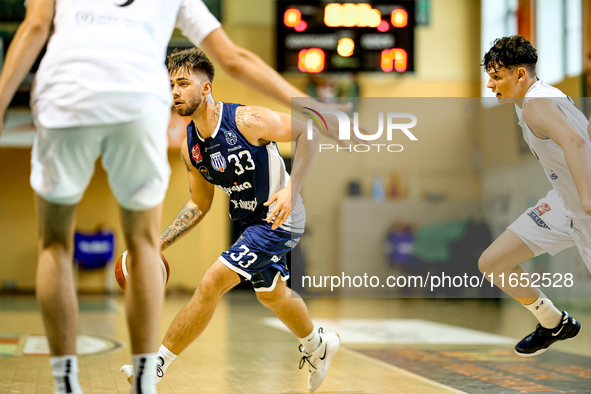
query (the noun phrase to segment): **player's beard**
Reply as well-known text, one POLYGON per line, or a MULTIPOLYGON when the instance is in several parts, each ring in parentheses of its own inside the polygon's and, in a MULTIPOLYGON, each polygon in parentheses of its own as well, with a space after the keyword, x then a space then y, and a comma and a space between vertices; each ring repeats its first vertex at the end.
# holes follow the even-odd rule
POLYGON ((190 102, 185 101, 185 106, 181 108, 177 109, 177 113, 181 116, 192 116, 195 112, 200 106, 202 102, 202 97, 198 97, 198 99, 190 102))

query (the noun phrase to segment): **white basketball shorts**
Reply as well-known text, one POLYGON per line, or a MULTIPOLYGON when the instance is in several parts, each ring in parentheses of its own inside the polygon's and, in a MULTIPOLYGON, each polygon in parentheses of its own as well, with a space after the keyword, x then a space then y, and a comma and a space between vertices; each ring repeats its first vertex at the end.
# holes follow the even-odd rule
POLYGON ((30 183, 33 189, 40 197, 55 204, 68 205, 77 204, 81 199, 93 174, 96 160, 102 155, 102 164, 108 175, 109 184, 114 195, 122 207, 131 210, 145 210, 159 205, 163 200, 169 183, 170 173, 167 151, 168 141, 166 132, 170 117, 170 108, 164 103, 156 102, 143 118, 128 123, 62 128, 46 128, 38 125, 32 152, 30 183))
POLYGON ((576 246, 587 267, 591 272, 591 218, 572 218, 565 212, 562 201, 556 191, 552 189, 548 193, 546 197, 539 200, 535 206, 529 208, 507 228, 515 233, 537 256, 547 252, 552 256, 569 247, 576 246))

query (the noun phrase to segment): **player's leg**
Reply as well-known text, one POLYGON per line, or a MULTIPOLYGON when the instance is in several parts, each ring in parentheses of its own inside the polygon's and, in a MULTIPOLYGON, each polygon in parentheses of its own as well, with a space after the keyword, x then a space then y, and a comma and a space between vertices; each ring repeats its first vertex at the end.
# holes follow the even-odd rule
POLYGON ((146 104, 145 116, 135 121, 107 126, 101 152, 103 166, 108 174, 109 184, 121 208, 121 219, 130 259, 128 288, 126 292, 126 311, 130 334, 133 364, 144 373, 136 375, 131 392, 154 393, 155 389, 153 384, 156 373, 159 325, 163 301, 163 283, 159 260, 160 252, 160 241, 161 205, 167 189, 170 173, 170 168, 168 163, 166 130, 170 115, 169 109, 162 103, 156 102, 146 104))
POLYGON ((300 364, 300 370, 307 363, 309 372, 307 386, 308 390, 314 391, 319 388, 327 374, 330 363, 340 347, 340 339, 337 333, 324 333, 322 328, 315 329, 307 308, 302 298, 292 290, 288 288, 285 281, 278 280, 281 272, 277 272, 271 286, 264 290, 255 287, 258 300, 275 314, 296 336, 301 343, 300 350, 303 355, 300 364))
POLYGON ((78 367, 76 352, 76 340, 78 328, 78 309, 77 294, 74 282, 72 261, 73 257, 73 244, 75 217, 77 205, 56 205, 37 196, 36 201, 38 216, 39 239, 38 250, 39 254, 36 281, 36 292, 50 349, 52 369, 55 379, 55 393, 82 393, 77 379, 78 367))
POLYGON ((480 270, 489 281, 492 275, 493 283, 500 288, 507 294, 525 305, 530 304, 540 297, 540 292, 539 288, 521 286, 513 287, 509 286, 509 281, 510 275, 519 277, 523 273, 528 273, 520 264, 534 257, 534 253, 512 230, 505 230, 483 253, 478 262, 480 270))
POLYGON ((163 283, 162 272, 160 268, 160 251, 159 232, 161 213, 161 205, 150 209, 137 211, 121 208, 121 215, 122 227, 128 251, 129 265, 129 282, 125 294, 127 317, 130 333, 132 354, 138 355, 156 352, 158 344, 158 332, 163 300, 163 283))
POLYGON ((147 371, 132 382, 132 392, 154 393, 153 383, 156 373, 159 326, 163 304, 164 293, 162 272, 160 268, 160 252, 159 233, 161 205, 147 210, 135 211, 121 208, 121 217, 123 230, 129 255, 129 280, 125 294, 126 314, 130 336, 132 355, 132 362, 136 369, 147 371))
POLYGON ((239 239, 228 251, 224 252, 220 258, 226 265, 250 280, 260 302, 273 311, 276 315, 298 338, 301 344, 300 349, 303 355, 300 365, 300 369, 307 363, 309 372, 308 379, 308 389, 313 391, 319 387, 325 378, 330 362, 340 347, 340 337, 335 333, 323 333, 322 328, 316 330, 309 315, 306 305, 298 295, 287 287, 285 280, 289 279, 289 271, 285 262, 285 256, 300 240, 301 234, 293 234, 279 229, 273 230, 269 224, 248 226, 241 235, 239 239))
POLYGON ((198 284, 197 288, 188 304, 183 307, 172 322, 167 332, 163 341, 163 345, 174 354, 178 355, 184 350, 202 333, 209 323, 217 305, 222 296, 228 291, 240 283, 240 279, 238 275, 217 259, 206 272, 198 284))
POLYGON ((76 354, 76 338, 78 322, 77 298, 73 275, 73 242, 76 208, 92 176, 96 159, 100 153, 100 136, 96 133, 86 133, 86 128, 47 129, 39 125, 33 147, 31 158, 31 185, 37 196, 36 200, 39 234, 39 256, 36 281, 36 291, 41 310, 51 355, 50 361, 55 382, 55 393, 81 393, 78 382, 78 362, 76 354))
POLYGON ((78 314, 77 297, 74 281, 72 264, 75 215, 78 205, 58 205, 47 201, 37 195, 36 202, 38 217, 39 239, 39 252, 36 283, 36 294, 40 305, 51 354, 55 356, 61 356, 76 353, 76 341, 78 314))
MULTIPOLYGON (((155 385, 161 380, 166 370, 179 354, 187 348, 205 329, 209 323, 220 299, 225 293, 240 283, 240 279, 236 273, 217 260, 206 272, 200 281, 190 301, 179 312, 170 325, 158 353, 156 369, 155 385)), ((130 381, 134 375, 135 368, 130 365, 125 365, 120 368, 124 376, 130 381)))
POLYGON ((553 254, 575 244, 565 224, 565 218, 560 201, 556 197, 555 192, 551 191, 546 198, 540 200, 536 206, 528 209, 483 253, 479 260, 479 267, 483 274, 496 285, 527 308, 540 323, 536 330, 519 342, 515 348, 516 353, 522 356, 534 356, 543 352, 553 343, 559 340, 569 339, 577 335, 580 329, 580 323, 566 313, 558 310, 553 304, 538 288, 533 287, 520 278, 529 276, 521 264, 537 255, 547 252, 553 254), (511 281, 511 277, 519 279, 511 281))
MULTIPOLYGON (((314 327, 307 308, 302 298, 292 290, 288 288, 285 281, 278 279, 273 291, 256 291, 257 298, 262 304, 268 308, 299 338, 304 338, 313 333, 314 327)), ((308 352, 312 352, 317 347, 318 343, 314 343, 311 348, 304 347, 308 352)), ((277 271, 277 275, 281 274, 277 271)))

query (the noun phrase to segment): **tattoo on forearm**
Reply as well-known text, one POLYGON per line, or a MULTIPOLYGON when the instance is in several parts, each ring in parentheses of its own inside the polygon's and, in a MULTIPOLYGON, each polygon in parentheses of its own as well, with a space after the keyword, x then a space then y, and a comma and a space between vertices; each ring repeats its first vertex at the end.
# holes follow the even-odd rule
POLYGON ((191 168, 186 159, 185 156, 181 150, 181 157, 187 171, 188 172, 192 171, 191 170, 191 168))
POLYGON ((261 119, 261 115, 258 109, 251 109, 247 110, 247 109, 243 107, 239 107, 236 111, 236 122, 238 126, 242 125, 250 128, 253 122, 259 122, 261 119))
POLYGON ((202 217, 202 213, 199 209, 199 207, 189 208, 186 204, 174 220, 161 235, 161 243, 169 246, 181 237, 199 222, 202 217))

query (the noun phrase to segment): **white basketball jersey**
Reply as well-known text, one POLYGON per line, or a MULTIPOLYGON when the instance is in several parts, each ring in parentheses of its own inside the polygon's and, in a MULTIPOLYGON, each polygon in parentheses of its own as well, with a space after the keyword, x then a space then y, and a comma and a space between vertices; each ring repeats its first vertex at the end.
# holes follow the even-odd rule
POLYGON ((108 124, 132 121, 141 117, 150 100, 158 100, 171 105, 170 83, 165 64, 166 49, 175 25, 196 45, 220 25, 201 0, 56 0, 53 32, 36 76, 32 102, 39 123, 48 128, 56 128, 98 124, 108 124))
MULTIPOLYGON (((552 185, 562 199, 567 215, 580 218, 588 218, 588 215, 584 213, 574 181, 567 165, 563 150, 560 146, 550 139, 541 139, 535 136, 527 124, 523 121, 522 109, 515 105, 516 110, 525 140, 536 157, 539 161, 552 185)), ((565 115, 575 131, 583 137, 591 150, 591 141, 587 130, 589 121, 580 109, 574 104, 572 100, 559 90, 540 81, 536 81, 528 90, 523 101, 523 107, 530 100, 542 98, 554 101, 565 115)))

